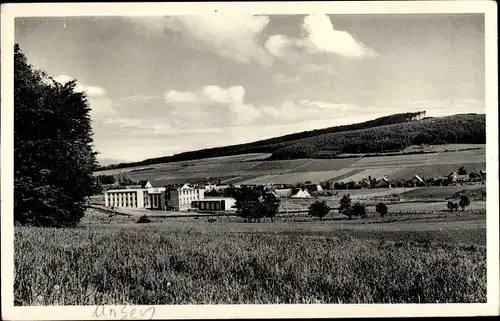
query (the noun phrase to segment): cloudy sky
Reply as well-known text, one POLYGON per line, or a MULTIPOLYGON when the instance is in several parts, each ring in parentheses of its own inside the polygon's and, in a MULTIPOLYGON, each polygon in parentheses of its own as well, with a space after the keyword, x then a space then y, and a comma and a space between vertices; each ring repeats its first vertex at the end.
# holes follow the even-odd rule
POLYGON ((103 164, 116 161, 134 161, 208 147, 242 143, 294 132, 357 122, 400 112, 426 110, 429 117, 461 113, 484 113, 485 69, 484 54, 484 19, 482 14, 426 15, 267 15, 228 16, 116 17, 17 18, 15 24, 15 40, 35 67, 44 70, 60 82, 77 79, 79 90, 87 91, 91 105, 95 145, 103 164))

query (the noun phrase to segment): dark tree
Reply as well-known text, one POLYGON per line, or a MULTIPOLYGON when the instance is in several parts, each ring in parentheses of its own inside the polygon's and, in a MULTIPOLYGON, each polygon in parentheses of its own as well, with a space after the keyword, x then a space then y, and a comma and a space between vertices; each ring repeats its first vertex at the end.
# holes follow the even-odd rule
POLYGON ((119 185, 122 186, 126 186, 135 185, 138 183, 127 177, 120 177, 119 180, 119 185))
POLYGON ((274 194, 267 192, 261 188, 251 188, 245 186, 234 191, 234 197, 236 200, 236 213, 237 215, 246 219, 251 222, 254 221, 260 221, 261 218, 268 217, 272 218, 273 220, 279 209, 280 201, 274 194))
POLYGON ((115 183, 115 179, 114 176, 110 175, 99 175, 98 178, 99 182, 104 185, 113 184, 115 183))
POLYGON ((355 203, 349 210, 350 213, 349 217, 356 216, 354 217, 360 216, 358 217, 365 218, 366 216, 366 209, 364 205, 358 202, 359 203, 355 203))
POLYGON ((459 208, 459 204, 456 203, 452 201, 448 201, 447 206, 447 208, 451 211, 455 211, 459 208))
POLYGON ((317 201, 313 203, 312 203, 309 208, 309 215, 314 217, 318 217, 321 219, 329 213, 331 209, 326 203, 325 201, 317 201))
POLYGON ((54 81, 44 73, 35 69, 27 63, 27 59, 16 43, 14 50, 14 219, 17 224, 60 227, 77 225, 84 214, 89 196, 96 191, 96 179, 92 176, 97 164, 92 147, 92 135, 89 104, 84 93, 75 91, 76 80, 63 85, 54 81))
POLYGON ((340 204, 339 213, 349 216, 350 219, 351 217, 351 212, 349 211, 351 206, 351 199, 349 194, 345 194, 340 201, 340 204))
POLYGON ((466 175, 467 173, 467 171, 463 166, 458 169, 458 174, 461 175, 466 175))
POLYGON ((387 214, 388 210, 387 206, 383 203, 381 202, 376 205, 376 212, 380 214, 381 217, 383 217, 387 214))
POLYGON ((464 195, 462 195, 461 197, 460 195, 460 200, 458 204, 462 209, 462 211, 464 211, 466 207, 470 205, 470 201, 468 197, 464 195))

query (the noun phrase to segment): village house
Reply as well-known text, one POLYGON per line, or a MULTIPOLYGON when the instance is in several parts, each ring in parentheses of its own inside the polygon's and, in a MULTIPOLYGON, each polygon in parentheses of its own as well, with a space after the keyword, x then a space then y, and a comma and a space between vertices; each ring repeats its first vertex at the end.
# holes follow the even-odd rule
POLYGON ((459 175, 459 174, 455 172, 448 174, 448 178, 449 182, 454 183, 463 182, 467 182, 471 179, 470 178, 468 174, 463 175, 459 175))
POLYGON ((293 188, 291 192, 290 198, 310 198, 311 196, 309 192, 305 189, 297 188, 293 188))

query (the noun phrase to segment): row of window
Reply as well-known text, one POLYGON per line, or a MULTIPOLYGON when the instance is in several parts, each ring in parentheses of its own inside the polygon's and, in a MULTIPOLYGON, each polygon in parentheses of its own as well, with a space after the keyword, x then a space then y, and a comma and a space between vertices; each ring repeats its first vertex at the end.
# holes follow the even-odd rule
POLYGON ((128 193, 116 193, 108 194, 109 200, 108 198, 109 204, 109 206, 115 206, 134 207, 138 207, 137 198, 137 194, 134 192, 130 192, 132 193, 126 192, 128 193))

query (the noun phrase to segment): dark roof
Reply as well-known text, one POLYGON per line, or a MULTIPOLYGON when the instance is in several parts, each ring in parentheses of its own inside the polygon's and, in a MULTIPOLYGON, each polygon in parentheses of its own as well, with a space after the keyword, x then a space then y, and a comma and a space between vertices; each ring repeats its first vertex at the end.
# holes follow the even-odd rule
POLYGON ((139 184, 141 187, 142 188, 144 188, 148 182, 148 180, 141 180, 140 179, 139 184))

